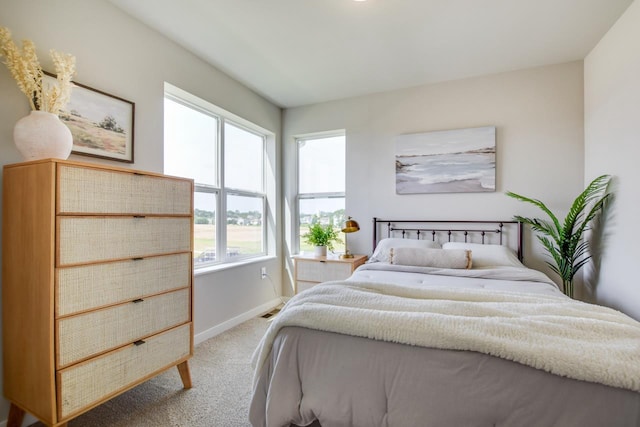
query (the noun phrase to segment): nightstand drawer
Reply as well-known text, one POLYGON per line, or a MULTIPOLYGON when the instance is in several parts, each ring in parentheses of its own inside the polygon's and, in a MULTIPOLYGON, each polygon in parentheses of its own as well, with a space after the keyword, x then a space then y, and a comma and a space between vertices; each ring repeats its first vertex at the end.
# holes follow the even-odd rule
POLYGON ((349 277, 352 271, 352 266, 348 263, 343 263, 301 260, 297 260, 296 270, 297 272, 297 280, 302 281, 322 282, 336 280, 343 280, 349 277))
POLYGON ((192 187, 188 181, 137 173, 103 170, 65 165, 58 165, 59 190, 58 213, 119 214, 179 214, 190 215, 192 187))
POLYGON ((298 280, 296 283, 296 292, 298 293, 311 288, 320 283, 318 282, 314 282, 302 281, 298 280))
POLYGON ((126 344, 168 328, 190 321, 190 293, 188 288, 137 301, 133 301, 112 307, 62 319, 57 321, 58 341, 56 366, 61 367, 126 344))
POLYGON ((191 251, 191 218, 187 217, 170 218, 154 217, 59 217, 58 250, 57 266, 130 258, 191 251))
POLYGON ((56 269, 56 316, 62 316, 115 304, 176 289, 189 287, 191 279, 191 267, 192 263, 191 252, 179 254, 145 258, 138 260, 130 260, 56 269))
POLYGON ((174 365, 176 361, 184 359, 190 355, 191 335, 191 324, 189 323, 149 338, 144 343, 132 344, 115 351, 58 372, 57 377, 57 383, 60 389, 60 398, 58 402, 58 408, 59 418, 66 418, 97 402, 123 389, 140 382, 149 376, 167 367, 174 365))
POLYGON ((351 257, 339 257, 335 256, 329 257, 321 256, 323 257, 303 255, 293 256, 295 263, 295 293, 308 289, 319 283, 330 281, 339 281, 344 280, 350 277, 354 270, 365 262, 367 258, 365 255, 355 255, 351 257))

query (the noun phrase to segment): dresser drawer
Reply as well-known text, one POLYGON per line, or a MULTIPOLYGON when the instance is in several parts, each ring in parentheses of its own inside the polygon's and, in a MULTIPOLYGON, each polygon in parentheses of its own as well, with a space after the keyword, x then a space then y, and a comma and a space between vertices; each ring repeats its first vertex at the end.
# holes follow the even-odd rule
POLYGON ((61 213, 118 214, 191 214, 191 203, 192 185, 190 181, 142 174, 96 169, 66 165, 58 165, 59 194, 57 212, 61 213))
POLYGON ((56 366, 61 367, 126 344, 168 328, 190 321, 190 293, 188 288, 144 299, 61 319, 57 321, 57 355, 56 366))
POLYGON ((81 411, 85 407, 97 403, 121 390, 132 386, 147 378, 151 375, 171 366, 190 355, 191 351, 191 324, 186 324, 149 338, 143 344, 137 345, 132 344, 112 352, 61 371, 57 372, 57 382, 60 392, 60 397, 58 401, 58 409, 59 419, 63 419, 81 411))
POLYGON ((191 250, 191 217, 170 218, 156 217, 58 217, 58 230, 57 239, 58 251, 57 266, 140 257, 180 252, 186 252, 191 250))
POLYGON ((296 263, 296 280, 303 281, 322 282, 336 280, 343 280, 349 277, 352 272, 352 265, 349 263, 329 262, 325 262, 301 260, 299 259, 296 263))
POLYGON ((164 292, 175 289, 188 287, 191 282, 191 272, 192 260, 191 253, 183 253, 141 259, 88 265, 56 269, 56 316, 62 316, 128 301, 164 292))

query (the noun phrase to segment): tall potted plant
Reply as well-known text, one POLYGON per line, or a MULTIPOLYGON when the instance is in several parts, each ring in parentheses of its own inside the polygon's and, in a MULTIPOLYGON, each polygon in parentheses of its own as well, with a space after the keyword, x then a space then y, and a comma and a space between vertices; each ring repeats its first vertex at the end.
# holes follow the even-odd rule
POLYGON ((512 198, 535 205, 547 215, 549 219, 530 218, 516 215, 514 219, 530 225, 533 230, 538 233, 537 237, 553 259, 553 263, 546 261, 553 271, 559 275, 562 280, 564 293, 570 297, 573 297, 574 288, 573 281, 575 275, 590 259, 588 252, 588 242, 583 239, 583 234, 588 228, 591 221, 603 208, 606 202, 612 195, 607 191, 610 180, 610 175, 602 175, 593 180, 579 196, 573 202, 565 219, 562 223, 545 204, 539 200, 533 199, 511 192, 505 193, 512 198))
POLYGON ((326 256, 326 252, 327 248, 333 251, 333 242, 340 242, 337 231, 330 225, 323 226, 319 223, 315 223, 310 226, 307 233, 302 236, 308 244, 315 246, 315 256, 326 256))

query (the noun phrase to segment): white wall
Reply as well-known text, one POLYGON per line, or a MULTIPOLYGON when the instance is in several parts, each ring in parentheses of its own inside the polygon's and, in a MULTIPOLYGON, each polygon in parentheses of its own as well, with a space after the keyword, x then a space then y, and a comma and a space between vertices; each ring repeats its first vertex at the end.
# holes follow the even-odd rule
MULTIPOLYGON (((579 61, 564 64, 431 85, 285 110, 283 124, 285 203, 295 205, 295 135, 335 129, 347 129, 346 212, 360 222, 361 231, 348 235, 351 252, 371 254, 371 217, 399 218, 468 219, 511 219, 514 214, 540 216, 539 212, 504 195, 507 190, 538 198, 563 216, 571 202, 583 188, 583 64, 579 61), (401 134, 482 126, 494 124, 497 128, 497 177, 495 193, 395 195, 395 137, 401 134)), ((543 258, 529 237, 524 257, 527 265, 548 271, 543 258)), ((285 224, 289 240, 293 229, 288 217, 285 224)), ((290 283, 284 287, 290 293, 290 283)))
POLYGON ((615 200, 604 227, 605 236, 602 246, 602 257, 599 271, 590 268, 588 280, 597 301, 617 308, 640 320, 640 285, 637 278, 637 268, 640 251, 637 243, 640 239, 640 229, 637 225, 640 217, 640 201, 638 187, 640 183, 640 80, 640 2, 636 0, 585 59, 585 182, 603 173, 615 175, 615 200))
MULTIPOLYGON (((167 81, 216 105, 268 129, 278 136, 270 157, 269 167, 276 172, 279 184, 279 136, 281 131, 281 109, 162 36, 124 14, 108 2, 100 0, 85 1, 79 0, 0 0, 0 26, 6 26, 13 32, 14 40, 31 39, 36 45, 40 61, 46 70, 53 70, 48 53, 51 48, 74 54, 77 59, 77 81, 84 84, 135 102, 135 165, 113 162, 105 162, 113 165, 157 172, 163 171, 163 83, 167 81)), ((280 293, 280 258, 275 258, 262 262, 197 277, 195 281, 195 334, 209 334, 222 324, 227 326, 229 320, 273 302, 275 293, 269 280, 260 280, 260 267, 266 266, 276 288, 280 293)), ((0 165, 23 161, 13 143, 12 133, 15 122, 29 112, 28 101, 20 91, 4 65, 0 69, 0 165)), ((0 404, 0 421, 7 418, 7 403, 3 400, 0 404)), ((72 156, 73 160, 95 162, 99 161, 88 157, 72 156)), ((269 191, 279 197, 279 185, 272 184, 269 191)), ((277 201, 271 208, 279 211, 277 201)))

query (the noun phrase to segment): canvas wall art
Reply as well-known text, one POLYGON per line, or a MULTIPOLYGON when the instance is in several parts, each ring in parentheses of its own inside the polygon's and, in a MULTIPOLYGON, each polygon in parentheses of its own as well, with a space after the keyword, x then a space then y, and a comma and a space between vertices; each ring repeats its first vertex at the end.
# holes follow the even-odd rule
POLYGON ((496 152, 496 128, 492 126, 401 135, 396 140, 396 194, 473 192, 495 192, 496 152))
MULTIPOLYGON (((73 137, 73 146, 72 153, 130 163, 134 163, 134 117, 135 103, 81 84, 74 81, 70 99, 66 106, 60 114, 60 118, 69 128, 73 137)), ((49 84, 55 80, 55 76, 46 72, 42 84, 49 84)))

